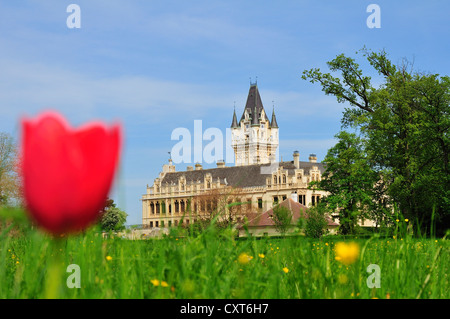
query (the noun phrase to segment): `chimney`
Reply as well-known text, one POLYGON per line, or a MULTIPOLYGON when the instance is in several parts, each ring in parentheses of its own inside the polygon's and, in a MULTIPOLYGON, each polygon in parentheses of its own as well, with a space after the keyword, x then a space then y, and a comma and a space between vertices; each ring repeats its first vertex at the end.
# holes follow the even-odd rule
POLYGON ((309 160, 311 163, 315 163, 317 162, 317 158, 316 154, 310 154, 309 159, 309 160))
POLYGON ((200 163, 196 163, 195 166, 195 170, 202 170, 202 165, 200 163))
POLYGON ((187 171, 193 171, 193 166, 187 166, 187 171))
POLYGON ((299 153, 298 151, 294 151, 293 155, 294 161, 294 165, 296 169, 299 169, 299 153))
POLYGON ((218 160, 217 163, 217 168, 221 168, 225 167, 225 163, 224 160, 218 160))

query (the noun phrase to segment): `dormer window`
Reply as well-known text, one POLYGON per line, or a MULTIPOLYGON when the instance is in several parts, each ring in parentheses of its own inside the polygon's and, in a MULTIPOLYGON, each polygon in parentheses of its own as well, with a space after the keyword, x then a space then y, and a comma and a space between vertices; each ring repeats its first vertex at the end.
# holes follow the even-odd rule
POLYGON ((265 128, 265 124, 261 124, 261 128, 265 128))

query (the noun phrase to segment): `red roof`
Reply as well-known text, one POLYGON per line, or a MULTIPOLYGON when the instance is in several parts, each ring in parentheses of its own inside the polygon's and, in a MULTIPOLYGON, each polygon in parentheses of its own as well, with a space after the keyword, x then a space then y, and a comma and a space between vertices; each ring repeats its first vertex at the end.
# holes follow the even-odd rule
MULTIPOLYGON (((299 218, 303 217, 307 219, 308 215, 307 213, 308 209, 306 206, 295 201, 289 198, 279 204, 279 206, 288 208, 290 212, 291 212, 293 216, 292 220, 292 224, 296 224, 299 218)), ((261 226, 276 226, 272 219, 273 213, 273 208, 261 214, 254 213, 249 217, 249 221, 248 226, 254 226, 252 227, 261 226)), ((328 226, 338 226, 338 224, 334 222, 329 218, 327 216, 326 220, 328 221, 328 226)))

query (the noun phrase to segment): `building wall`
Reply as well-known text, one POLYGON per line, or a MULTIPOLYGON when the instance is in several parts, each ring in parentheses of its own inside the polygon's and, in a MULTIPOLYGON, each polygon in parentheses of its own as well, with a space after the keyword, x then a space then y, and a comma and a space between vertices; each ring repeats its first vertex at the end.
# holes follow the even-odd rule
MULTIPOLYGON (((281 166, 267 177, 265 185, 235 189, 220 182, 212 180, 208 174, 204 174, 204 180, 194 184, 189 184, 181 177, 176 185, 165 186, 160 183, 165 173, 176 171, 172 163, 163 166, 163 171, 155 181, 152 187, 147 187, 147 193, 142 196, 142 218, 144 227, 165 227, 177 225, 183 219, 186 224, 191 223, 199 218, 207 217, 209 213, 217 208, 227 216, 231 213, 225 206, 230 202, 252 202, 236 207, 243 217, 248 212, 264 212, 270 209, 277 203, 294 196, 295 200, 307 206, 314 205, 326 192, 308 189, 308 183, 313 180, 320 180, 321 173, 318 167, 313 165, 308 171, 301 168, 288 170, 281 166), (212 199, 204 198, 208 194, 214 199, 213 193, 217 198, 223 197, 222 202, 216 202, 209 205, 203 201, 212 199)), ((239 217, 235 211, 233 215, 239 217)))

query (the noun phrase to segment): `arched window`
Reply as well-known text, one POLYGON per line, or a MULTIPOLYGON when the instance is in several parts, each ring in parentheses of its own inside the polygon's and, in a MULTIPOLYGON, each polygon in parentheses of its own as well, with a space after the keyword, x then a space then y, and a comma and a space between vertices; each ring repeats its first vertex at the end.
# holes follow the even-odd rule
POLYGON ((179 211, 179 203, 176 199, 175 204, 175 212, 178 213, 179 211))
POLYGON ((278 177, 274 176, 273 183, 276 184, 277 184, 277 178, 278 177))
POLYGON ((155 206, 153 202, 150 203, 150 208, 151 214, 155 214, 155 206))
POLYGON ((160 206, 159 202, 156 202, 156 214, 159 214, 160 212, 160 206))
POLYGON ((180 204, 181 212, 184 212, 185 210, 185 204, 184 200, 180 200, 180 204))

